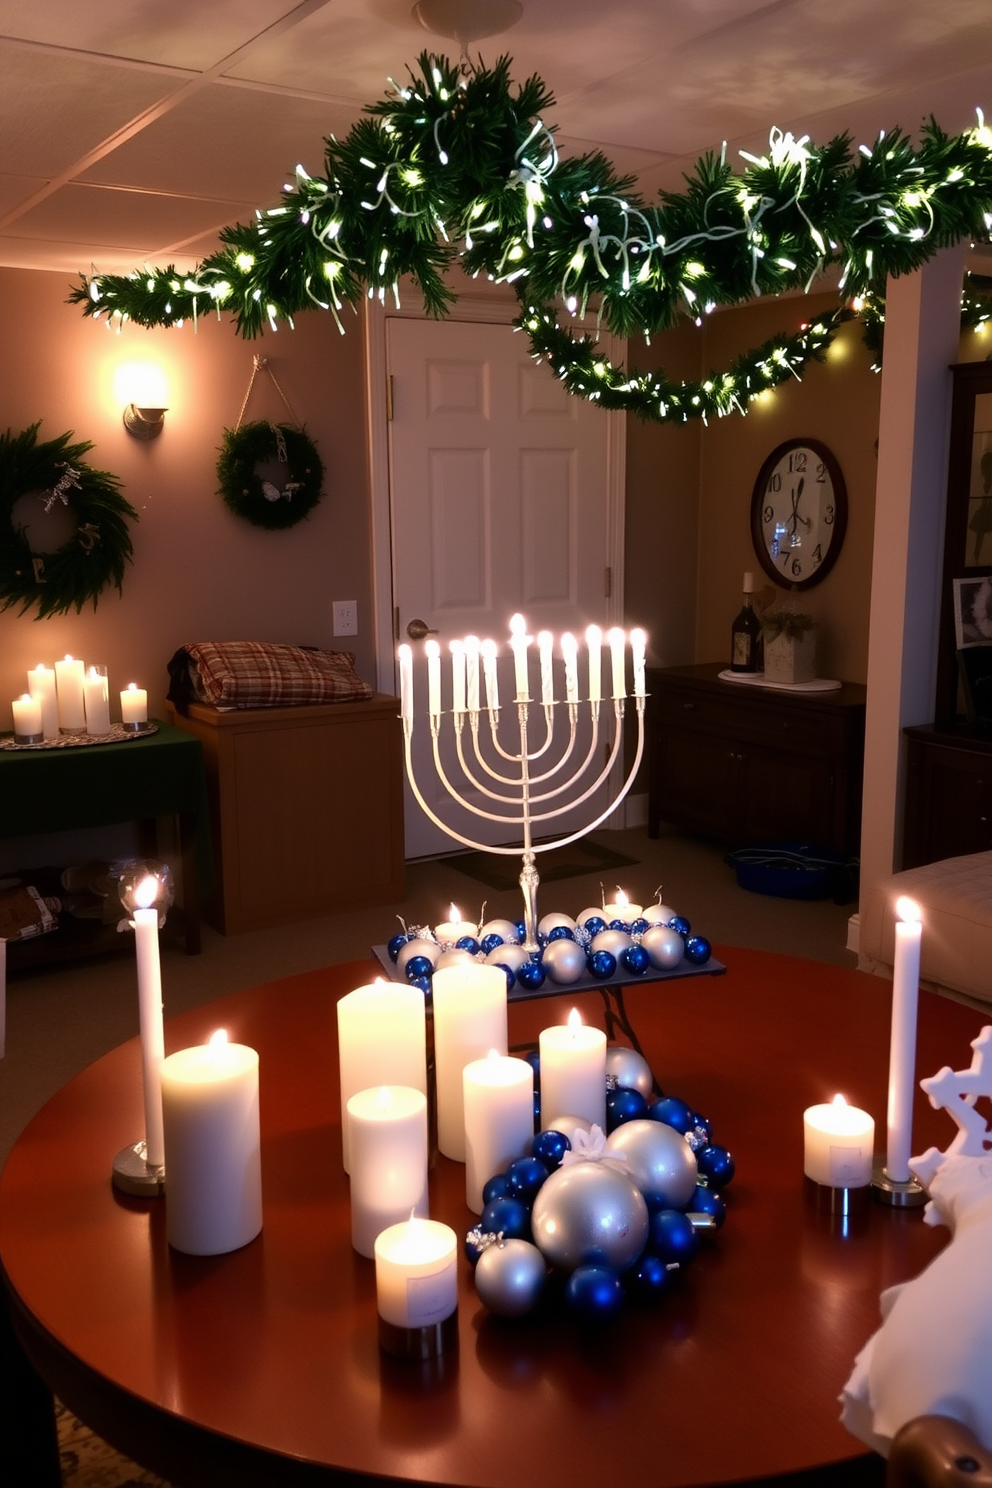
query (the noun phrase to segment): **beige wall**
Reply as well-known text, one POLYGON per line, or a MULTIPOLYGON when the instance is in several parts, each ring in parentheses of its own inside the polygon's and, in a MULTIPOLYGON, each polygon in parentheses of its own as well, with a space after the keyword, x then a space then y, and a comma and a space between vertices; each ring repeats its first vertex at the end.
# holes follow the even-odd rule
MULTIPOLYGON (((229 324, 207 319, 197 329, 146 331, 129 326, 118 336, 64 303, 69 283, 59 274, 3 269, 0 273, 0 321, 4 328, 4 355, 0 364, 0 427, 18 431, 41 419, 41 440, 69 431, 94 444, 88 463, 115 472, 141 520, 132 525, 134 556, 121 595, 105 590, 97 608, 39 621, 11 610, 0 615, 0 727, 10 728, 9 700, 24 690, 26 669, 69 652, 109 667, 111 696, 132 679, 148 687, 150 710, 160 715, 168 680, 165 664, 179 645, 194 640, 259 639, 353 650, 364 679, 374 682, 363 340, 360 318, 350 319, 344 338, 324 314, 301 316, 296 329, 245 343, 229 324), (216 460, 224 429, 236 424, 256 352, 266 355, 291 406, 317 445, 326 469, 325 498, 303 522, 285 532, 267 532, 233 515, 216 493, 216 460), (146 445, 126 434, 112 381, 120 362, 159 359, 170 381, 170 406, 162 436, 146 445), (332 637, 331 600, 357 599, 360 634, 346 640, 332 637)), ((267 374, 259 373, 244 417, 286 419, 286 411, 267 374)))

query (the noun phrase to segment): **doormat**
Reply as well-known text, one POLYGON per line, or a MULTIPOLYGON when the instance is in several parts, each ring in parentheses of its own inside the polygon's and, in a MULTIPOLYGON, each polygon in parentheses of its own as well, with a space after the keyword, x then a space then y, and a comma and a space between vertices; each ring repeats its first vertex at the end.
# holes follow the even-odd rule
MULTIPOLYGON (((588 839, 537 854, 536 864, 541 883, 581 876, 634 865, 640 861, 588 839)), ((446 864, 494 890, 511 890, 519 886, 522 855, 509 856, 476 851, 446 859, 446 864)))

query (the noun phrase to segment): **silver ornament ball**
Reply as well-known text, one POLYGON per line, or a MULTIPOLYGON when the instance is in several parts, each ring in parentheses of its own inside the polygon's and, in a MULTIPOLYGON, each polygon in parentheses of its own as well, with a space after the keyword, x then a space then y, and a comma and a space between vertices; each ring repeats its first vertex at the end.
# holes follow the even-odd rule
POLYGON ((576 917, 576 924, 580 926, 584 925, 587 920, 595 918, 602 919, 605 923, 605 913, 602 906, 594 906, 582 910, 580 914, 576 917))
POLYGON ((479 1257, 475 1270, 475 1284, 478 1295, 489 1310, 498 1315, 508 1317, 521 1316, 532 1310, 539 1300, 547 1278, 547 1264, 539 1249, 529 1242, 519 1239, 509 1239, 487 1247, 479 1257))
POLYGON ((565 939, 551 942, 545 947, 542 957, 542 964, 549 978, 558 985, 569 985, 579 980, 586 970, 586 956, 584 950, 574 941, 565 939))
POLYGON ((628 1121, 615 1129, 606 1140, 607 1150, 627 1155, 626 1171, 641 1193, 664 1195, 667 1207, 680 1208, 692 1197, 697 1181, 697 1163, 691 1148, 683 1135, 661 1122, 649 1119, 628 1121))
POLYGON ((516 972, 520 966, 530 959, 530 953, 518 944, 503 944, 495 948, 485 956, 485 963, 491 965, 504 965, 516 972))
POLYGON ((634 1263, 642 1252, 647 1239, 649 1218, 644 1198, 632 1179, 611 1164, 597 1161, 583 1161, 564 1166, 552 1174, 539 1189, 532 1208, 532 1231, 536 1245, 551 1264, 569 1273, 583 1264, 605 1264, 622 1271, 634 1263))
POLYGON ((442 952, 435 963, 435 972, 452 966, 463 965, 471 962, 475 959, 466 949, 453 946, 442 952))
POLYGON ((540 934, 547 936, 551 930, 563 926, 573 932, 576 927, 576 921, 569 916, 561 912, 552 912, 543 916, 539 922, 537 928, 540 934))
POLYGON ((590 944, 590 952, 605 950, 614 955, 618 960, 624 951, 634 943, 630 934, 620 930, 606 929, 594 936, 590 944))
POLYGON ((654 1086, 653 1074, 647 1060, 635 1050, 625 1045, 612 1045, 607 1048, 606 1061, 606 1073, 608 1077, 612 1076, 618 1086, 638 1091, 647 1101, 651 1097, 654 1086))
POLYGON ((661 925, 668 926, 672 919, 676 917, 678 912, 669 906, 660 902, 644 908, 642 916, 650 925, 661 925))
POLYGON ((400 948, 396 963, 399 970, 404 971, 409 960, 416 956, 425 956, 434 967, 441 954, 441 950, 435 941, 418 938, 407 942, 400 948))
POLYGON ((577 1130, 586 1133, 591 1131, 592 1123, 584 1117, 562 1113, 556 1113, 548 1119, 542 1118, 542 1130, 552 1130, 560 1132, 569 1140, 570 1144, 574 1146, 574 1137, 577 1130))
POLYGON ((480 941, 489 935, 494 934, 499 935, 505 943, 518 943, 518 932, 515 924, 507 919, 497 918, 488 921, 479 928, 478 937, 480 941))
POLYGON ((657 969, 673 969, 681 962, 684 952, 684 943, 681 935, 667 926, 655 925, 646 930, 641 937, 640 944, 647 952, 653 967, 657 969))

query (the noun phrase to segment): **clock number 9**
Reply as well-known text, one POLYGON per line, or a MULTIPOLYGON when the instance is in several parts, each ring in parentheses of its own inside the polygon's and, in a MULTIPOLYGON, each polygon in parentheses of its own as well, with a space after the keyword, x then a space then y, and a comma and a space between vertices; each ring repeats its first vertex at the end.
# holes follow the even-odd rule
POLYGON ((773 521, 775 514, 773 506, 769 505, 763 509, 762 517, 764 524, 773 521))

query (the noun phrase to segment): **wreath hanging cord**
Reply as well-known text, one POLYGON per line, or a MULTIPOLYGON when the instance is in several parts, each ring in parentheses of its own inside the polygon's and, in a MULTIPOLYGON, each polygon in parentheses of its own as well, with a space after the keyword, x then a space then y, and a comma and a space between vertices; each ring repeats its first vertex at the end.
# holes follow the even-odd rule
POLYGON ((233 512, 256 525, 271 530, 286 529, 306 517, 321 498, 324 468, 315 445, 299 422, 266 357, 255 354, 249 383, 234 429, 225 431, 217 466, 219 493, 233 512), (277 424, 267 421, 241 423, 259 370, 268 373, 287 410, 291 424, 277 424), (255 466, 273 461, 286 466, 285 478, 281 477, 281 487, 259 477, 255 466))

